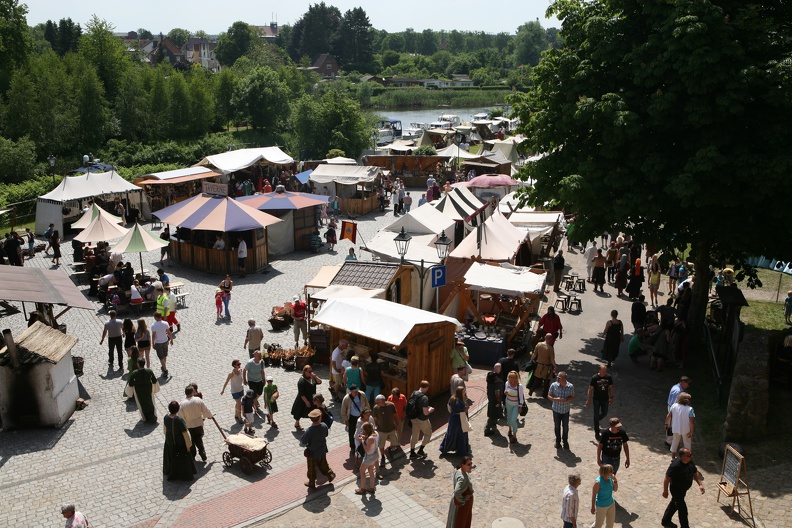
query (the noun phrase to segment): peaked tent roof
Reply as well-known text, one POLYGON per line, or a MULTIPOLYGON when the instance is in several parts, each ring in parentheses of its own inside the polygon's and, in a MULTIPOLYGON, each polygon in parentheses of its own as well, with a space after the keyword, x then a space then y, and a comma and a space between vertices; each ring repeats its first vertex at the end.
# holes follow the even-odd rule
POLYGON ((366 245, 367 249, 380 257, 394 262, 400 259, 393 239, 403 226, 406 232, 412 236, 405 259, 410 262, 419 262, 423 259, 426 264, 438 263, 437 250, 434 244, 444 230, 447 237, 453 238, 455 220, 441 213, 429 204, 425 204, 417 208, 413 209, 390 225, 379 231, 366 245))
POLYGON ((437 151, 437 156, 443 156, 451 158, 470 159, 479 158, 482 156, 477 154, 472 154, 466 150, 462 149, 456 144, 453 144, 449 146, 444 148, 437 151))
POLYGON ((439 200, 430 203, 435 209, 456 221, 461 221, 473 215, 482 208, 486 204, 474 195, 470 190, 465 187, 454 187, 439 200))
POLYGON ((281 165, 294 163, 294 160, 278 147, 261 147, 235 150, 205 157, 197 164, 201 166, 211 166, 216 168, 224 173, 229 173, 238 171, 263 161, 272 164, 281 165))
POLYGON ((325 183, 336 182, 334 183, 349 185, 375 181, 380 171, 380 167, 349 165, 339 165, 319 164, 310 176, 310 180, 317 183, 325 183))
POLYGON ((165 223, 189 229, 228 232, 243 231, 265 227, 281 221, 280 219, 225 196, 199 194, 191 198, 152 213, 158 218, 165 223))
POLYGON ((421 206, 411 210, 382 230, 397 233, 404 227, 406 233, 413 235, 432 234, 437 234, 444 230, 450 232, 454 225, 454 220, 436 209, 426 202, 421 206))
POLYGON ((84 229, 74 237, 75 240, 86 243, 95 242, 101 242, 115 239, 123 236, 128 233, 128 229, 111 220, 100 214, 84 229))
POLYGON ((161 239, 142 227, 137 223, 133 226, 124 237, 112 246, 112 251, 122 253, 139 253, 146 252, 161 248, 168 245, 168 241, 161 239))
POLYGON ((449 257, 462 258, 469 258, 480 254, 482 259, 490 261, 511 261, 522 243, 527 236, 526 232, 517 228, 509 222, 501 212, 497 211, 481 225, 481 249, 478 248, 478 231, 474 230, 450 253, 449 257))
POLYGON ((113 215, 103 209, 94 203, 93 203, 87 212, 76 222, 71 225, 72 229, 85 229, 97 216, 102 215, 106 217, 110 221, 119 225, 122 221, 121 218, 113 215))
POLYGON ((134 192, 141 192, 142 189, 127 181, 114 171, 99 173, 90 173, 74 176, 65 177, 57 187, 48 193, 39 197, 39 200, 47 200, 58 203, 115 193, 134 192))
POLYGON ((205 167, 199 166, 160 172, 150 173, 146 174, 135 180, 139 185, 175 184, 218 176, 221 175, 205 167))

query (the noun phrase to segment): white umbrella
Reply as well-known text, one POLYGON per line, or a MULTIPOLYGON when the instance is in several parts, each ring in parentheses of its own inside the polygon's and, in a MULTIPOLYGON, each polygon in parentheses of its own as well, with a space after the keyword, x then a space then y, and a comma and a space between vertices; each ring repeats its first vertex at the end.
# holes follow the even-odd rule
POLYGON ((109 213, 94 203, 83 215, 78 221, 72 224, 72 229, 84 229, 90 225, 90 224, 97 216, 102 215, 112 222, 118 224, 122 224, 122 219, 109 213))
POLYGON ((105 216, 99 214, 84 230, 74 237, 78 241, 87 243, 89 242, 96 243, 115 239, 124 236, 129 230, 116 224, 112 220, 108 220, 105 216))
POLYGON ((131 253, 138 252, 140 257, 141 271, 143 271, 142 252, 146 252, 158 249, 168 245, 169 241, 161 239, 150 232, 144 229, 136 222, 133 228, 128 231, 128 233, 112 247, 112 252, 123 253, 131 253))

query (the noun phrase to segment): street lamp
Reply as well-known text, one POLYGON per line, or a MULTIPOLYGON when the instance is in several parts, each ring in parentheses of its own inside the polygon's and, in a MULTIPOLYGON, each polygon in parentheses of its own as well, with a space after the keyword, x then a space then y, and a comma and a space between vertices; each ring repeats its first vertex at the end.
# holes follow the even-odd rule
POLYGON ((50 154, 47 158, 48 163, 49 163, 51 174, 53 178, 53 182, 55 182, 54 173, 54 169, 56 161, 57 158, 54 155, 50 154))
MULTIPOLYGON (((401 264, 405 265, 405 257, 410 241, 412 237, 404 231, 404 226, 394 240, 397 248, 397 252, 401 258, 401 264)), ((448 238, 443 230, 440 237, 435 242, 435 246, 440 263, 447 257, 450 245, 452 244, 452 240, 448 238)), ((425 275, 430 268, 425 268, 425 264, 424 259, 420 259, 420 268, 411 263, 415 267, 419 274, 420 287, 419 290, 419 309, 422 309, 423 294, 423 290, 425 275)))
POLYGON ((402 227, 400 232, 394 239, 397 248, 397 252, 401 258, 400 264, 405 265, 405 256, 407 252, 412 237, 404 231, 404 227, 402 227))

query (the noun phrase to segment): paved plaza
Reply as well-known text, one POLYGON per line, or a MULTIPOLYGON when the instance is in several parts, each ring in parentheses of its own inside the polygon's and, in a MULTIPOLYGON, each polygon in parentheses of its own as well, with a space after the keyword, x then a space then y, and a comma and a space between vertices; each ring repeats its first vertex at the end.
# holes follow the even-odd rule
MULTIPOLYGON (((268 438, 273 457, 271 467, 256 467, 248 477, 236 461, 231 469, 222 466, 223 440, 211 421, 204 426, 208 462, 197 462, 198 477, 191 483, 168 482, 162 478, 163 426, 141 423, 135 405, 122 397, 125 380, 118 371, 107 371, 107 347, 98 345, 106 315, 97 303, 97 311, 71 310, 63 318, 69 333, 80 338, 72 354, 85 357, 85 374, 79 379, 89 407, 76 413, 62 430, 48 428, 0 432, 0 526, 30 527, 62 525, 59 504, 71 501, 88 516, 92 526, 191 526, 214 527, 251 526, 361 527, 444 526, 451 493, 451 476, 457 457, 439 457, 439 437, 429 444, 427 460, 411 461, 402 454, 387 464, 376 495, 360 497, 353 493, 356 483, 348 455, 347 436, 339 420, 340 404, 330 407, 338 420, 330 431, 328 460, 339 477, 332 485, 322 485, 309 495, 305 487, 305 462, 289 412, 296 393, 297 373, 269 367, 282 394, 278 430, 257 421, 257 436, 268 438)), ((582 473, 580 526, 587 526, 594 520, 588 509, 592 483, 597 475, 596 446, 591 428, 591 410, 583 407, 589 378, 596 372, 603 340, 598 336, 615 307, 629 328, 629 303, 609 294, 615 290, 606 285, 606 294, 584 293, 581 314, 561 314, 565 336, 556 343, 556 358, 576 388, 568 451, 553 448, 552 416, 547 402, 534 397, 517 445, 506 443, 504 422, 499 436, 483 437, 486 370, 476 369, 470 383, 476 410, 471 441, 476 467, 472 473, 475 490, 473 526, 488 527, 501 518, 517 518, 526 527, 560 527, 560 497, 568 472, 582 473)), ((233 359, 248 359, 243 345, 248 318, 255 318, 267 332, 265 341, 291 346, 291 331, 271 332, 267 323, 271 307, 290 299, 324 265, 342 263, 351 242, 342 240, 335 253, 295 253, 273 261, 268 273, 236 277, 230 308, 233 320, 215 320, 214 291, 221 278, 173 264, 165 268, 172 280, 184 280, 190 306, 177 312, 182 325, 168 360, 170 376, 155 401, 161 419, 170 400, 182 401, 184 385, 194 380, 225 432, 238 432, 230 394, 219 395, 233 359)), ((663 476, 670 459, 662 440, 666 393, 682 372, 671 369, 659 374, 648 370, 645 357, 634 365, 623 350, 611 371, 616 385, 616 399, 608 415, 620 417, 630 437, 632 467, 619 470, 617 525, 636 528, 658 526, 667 501, 661 497, 663 476)), ((780 455, 777 467, 754 470, 748 465, 758 527, 776 528, 792 526, 792 486, 786 476, 792 468, 788 453, 780 455)), ((745 523, 730 517, 716 501, 719 462, 712 454, 714 446, 704 446, 694 437, 693 455, 705 477, 706 495, 688 494, 692 527, 742 527, 745 523)), ((359 219, 359 247, 393 219, 393 214, 376 212, 359 219)), ((26 327, 21 315, 3 319, 3 327, 18 333, 26 327)), ((48 268, 50 259, 40 254, 25 265, 48 268)), ((566 261, 583 272, 582 257, 574 251, 566 261)), ((155 269, 158 251, 143 256, 148 268, 155 269)), ((327 381, 328 367, 317 366, 316 372, 327 381)), ((434 427, 442 427, 445 417, 439 414, 434 427)), ((369 253, 358 251, 359 258, 369 260, 369 253)), ((705 398, 693 386, 693 398, 705 398)), ((325 384, 319 388, 329 399, 325 384)))

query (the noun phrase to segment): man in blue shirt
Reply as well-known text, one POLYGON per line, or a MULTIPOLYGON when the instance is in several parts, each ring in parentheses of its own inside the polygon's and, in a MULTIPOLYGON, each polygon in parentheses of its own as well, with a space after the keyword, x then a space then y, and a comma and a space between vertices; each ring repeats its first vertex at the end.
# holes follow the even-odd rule
POLYGON ((554 421, 555 445, 555 449, 560 449, 563 440, 563 449, 570 449, 568 441, 569 417, 571 407, 571 403, 574 399, 574 388, 572 384, 567 382, 567 376, 566 372, 562 371, 557 374, 557 381, 552 383, 548 392, 548 398, 552 403, 552 408, 554 421), (560 431, 563 425, 563 433, 560 431))

